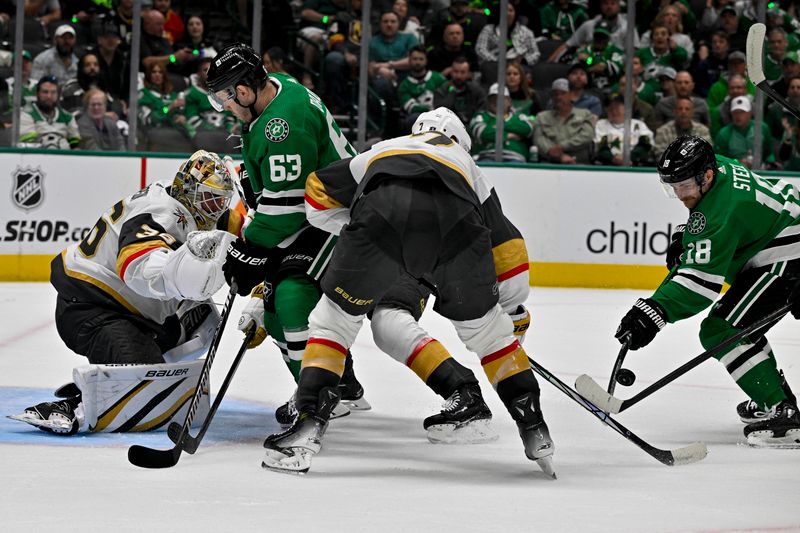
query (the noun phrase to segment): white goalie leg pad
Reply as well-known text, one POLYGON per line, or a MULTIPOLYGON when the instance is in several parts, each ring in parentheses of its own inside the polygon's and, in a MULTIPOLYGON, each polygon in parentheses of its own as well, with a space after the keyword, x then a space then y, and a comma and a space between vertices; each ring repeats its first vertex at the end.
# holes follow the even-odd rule
POLYGON ((309 338, 322 338, 331 340, 348 349, 352 346, 364 320, 365 315, 349 315, 331 300, 323 294, 321 298, 309 316, 309 338))
POLYGON ((430 337, 426 331, 422 328, 408 311, 397 308, 379 307, 374 310, 371 321, 371 327, 374 341, 379 349, 404 365, 409 357, 425 338, 430 337))
MULTIPOLYGON (((85 420, 82 430, 97 432, 126 432, 165 429, 170 421, 183 422, 195 391, 205 360, 196 360, 184 363, 148 365, 86 365, 73 369, 73 380, 80 390, 85 420)), ((199 424, 209 411, 208 380, 194 420, 199 424)))
POLYGON ((181 361, 189 361, 197 359, 201 357, 207 353, 213 340, 216 329, 220 319, 220 315, 213 301, 203 303, 211 304, 211 312, 201 324, 193 331, 189 333, 189 337, 182 343, 164 353, 163 357, 166 363, 175 363, 181 361))
POLYGON ((467 321, 452 321, 459 337, 469 350, 477 354, 481 357, 495 352, 512 344, 515 340, 513 333, 514 328, 512 320, 502 309, 498 303, 481 318, 467 321))

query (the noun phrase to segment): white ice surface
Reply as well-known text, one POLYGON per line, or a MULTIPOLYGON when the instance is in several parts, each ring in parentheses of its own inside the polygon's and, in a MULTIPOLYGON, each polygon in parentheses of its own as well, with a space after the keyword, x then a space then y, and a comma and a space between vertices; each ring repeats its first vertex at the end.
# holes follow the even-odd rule
MULTIPOLYGON (((680 467, 665 467, 608 428, 541 378, 542 405, 556 445, 557 482, 549 480, 524 456, 516 428, 487 381, 475 356, 466 353, 447 322, 428 310, 422 323, 479 377, 501 439, 491 444, 467 446, 432 445, 426 441, 421 419, 439 409, 440 401, 413 373, 376 350, 366 326, 354 346, 356 372, 374 409, 332 422, 308 476, 296 477, 261 470, 263 436, 278 429, 271 414, 292 392, 293 384, 276 348, 266 343, 246 356, 215 423, 195 456, 184 455, 174 468, 158 471, 138 469, 127 462, 126 448, 135 441, 162 448, 172 447, 165 433, 56 438, 4 417, 0 429, 0 532, 33 531, 157 531, 494 532, 538 531, 679 532, 800 531, 800 450, 765 450, 746 447, 734 406, 744 398, 719 363, 710 361, 616 418, 648 442, 662 448, 674 448, 700 439, 708 444, 709 456, 701 463, 680 467)), ((570 385, 585 371, 605 385, 619 346, 612 336, 619 318, 642 292, 556 289, 533 289, 529 303, 534 320, 525 345, 529 354, 570 385)), ((0 392, 12 387, 40 388, 45 401, 50 390, 70 379, 72 367, 85 362, 62 345, 53 323, 54 293, 48 284, 3 283, 0 292, 0 392)), ((697 338, 698 318, 667 327, 648 348, 628 354, 627 365, 639 378, 632 388, 617 387, 617 396, 627 397, 702 351, 697 338)), ((800 327, 788 317, 768 334, 779 362, 797 391, 800 387, 800 327)), ((232 319, 212 371, 212 390, 216 390, 241 340, 232 319)), ((28 399, 5 398, 0 404, 4 415, 28 406, 28 399)), ((237 300, 234 318, 245 302, 237 300)))

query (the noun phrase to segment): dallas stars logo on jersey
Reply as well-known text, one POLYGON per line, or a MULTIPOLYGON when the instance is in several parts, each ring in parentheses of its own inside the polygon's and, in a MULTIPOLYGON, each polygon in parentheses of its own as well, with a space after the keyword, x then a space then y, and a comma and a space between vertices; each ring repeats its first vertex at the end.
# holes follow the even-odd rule
POLYGON ((706 217, 700 212, 692 212, 687 223, 687 231, 691 234, 696 235, 702 232, 706 225, 706 217))
POLYGON ((281 142, 287 138, 289 133, 289 125, 287 121, 281 118, 274 118, 269 120, 265 129, 265 134, 268 139, 273 142, 281 142))

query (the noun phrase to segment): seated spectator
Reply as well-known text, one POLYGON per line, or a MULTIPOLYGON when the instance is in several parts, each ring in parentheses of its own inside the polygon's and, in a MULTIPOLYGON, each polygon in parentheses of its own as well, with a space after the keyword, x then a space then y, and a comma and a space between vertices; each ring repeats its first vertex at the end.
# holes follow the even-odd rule
POLYGON ((589 79, 587 66, 583 63, 575 63, 570 68, 567 78, 569 82, 570 93, 574 107, 580 109, 587 109, 595 115, 595 118, 599 118, 602 113, 602 104, 600 100, 597 96, 586 91, 589 84, 589 79))
POLYGON ((624 69, 624 52, 610 42, 610 27, 606 21, 601 21, 594 25, 593 38, 589 46, 578 50, 576 57, 577 63, 585 65, 586 72, 592 76, 592 86, 601 91, 606 90, 618 80, 624 69))
POLYGON ((54 46, 41 52, 34 58, 31 77, 38 80, 46 76, 53 76, 62 84, 77 77, 77 68, 78 58, 74 52, 76 37, 75 31, 70 25, 64 24, 58 27, 54 34, 54 46))
POLYGON ((784 118, 782 122, 783 131, 781 141, 777 151, 777 159, 783 164, 783 170, 790 171, 800 171, 800 122, 796 121, 793 125, 788 118, 784 118))
POLYGON ((206 85, 207 73, 209 67, 214 58, 206 56, 199 63, 197 72, 190 77, 190 86, 186 92, 184 113, 191 131, 195 132, 193 140, 197 149, 203 149, 219 153, 235 153, 238 140, 229 139, 230 134, 238 134, 241 126, 229 112, 217 112, 211 104, 208 98, 208 89, 206 85))
POLYGON ((594 115, 588 110, 574 108, 569 90, 569 82, 564 78, 558 78, 552 84, 551 91, 554 109, 540 112, 536 119, 534 131, 534 143, 537 147, 539 156, 542 161, 566 164, 590 164, 594 135, 594 115))
MULTIPOLYGON (((719 106, 726 98, 728 91, 728 79, 735 74, 746 77, 746 57, 744 53, 740 51, 733 51, 728 58, 728 68, 710 88, 706 101, 709 108, 719 106)), ((756 90, 755 86, 747 79, 747 94, 754 95, 756 90)))
MULTIPOLYGON (((506 55, 507 62, 517 60, 530 66, 534 64, 539 60, 540 54, 533 32, 516 20, 516 9, 514 4, 509 1, 507 15, 507 23, 508 45, 506 55)), ((482 76, 481 81, 485 87, 497 81, 497 63, 500 51, 500 42, 499 13, 493 12, 490 17, 489 22, 480 32, 475 50, 478 57, 482 76)))
POLYGON ((430 35, 432 45, 436 45, 441 43, 444 35, 444 28, 451 23, 456 23, 461 25, 464 37, 463 44, 465 48, 474 50, 479 35, 482 29, 486 24, 486 18, 483 14, 473 11, 470 9, 468 0, 451 0, 449 7, 437 11, 433 17, 430 35))
POLYGON ((24 16, 38 19, 42 25, 46 27, 53 23, 61 20, 62 14, 60 3, 58 0, 25 0, 24 5, 24 16))
MULTIPOLYGON (((732 119, 730 124, 723 127, 714 139, 714 149, 716 153, 739 160, 745 166, 752 169, 754 140, 755 122, 752 116, 752 104, 750 98, 746 96, 740 96, 733 99, 731 106, 732 119)), ((762 163, 774 163, 773 144, 773 137, 767 124, 762 122, 762 163)))
POLYGON ((326 33, 329 23, 333 22, 335 15, 346 7, 346 2, 341 0, 304 0, 300 14, 301 28, 299 34, 304 40, 298 40, 299 47, 303 50, 303 59, 304 71, 301 77, 302 84, 310 89, 314 89, 314 80, 312 75, 317 69, 317 65, 320 59, 319 54, 320 48, 324 46, 326 33))
POLYGON ((655 153, 655 157, 659 158, 668 145, 677 138, 684 135, 694 135, 702 138, 712 143, 708 127, 700 123, 693 120, 694 112, 694 100, 688 97, 676 97, 675 118, 669 121, 657 129, 654 143, 655 153))
MULTIPOLYGON (((634 56, 632 59, 632 71, 634 83, 634 92, 637 98, 642 100, 652 107, 658 102, 658 98, 657 93, 660 89, 660 83, 657 76, 652 76, 645 80, 645 72, 639 57, 634 56)), ((610 86, 610 94, 624 94, 624 90, 620 87, 620 81, 610 86)), ((625 77, 622 73, 620 80, 625 77)))
MULTIPOLYGON (((741 75, 735 74, 730 76, 728 83, 728 94, 725 100, 718 106, 710 110, 710 132, 713 139, 722 128, 730 123, 732 119, 731 110, 731 102, 737 97, 747 95, 747 80, 741 75)), ((778 120, 778 126, 780 129, 780 120, 778 120)), ((776 133, 780 136, 780 130, 776 133)))
POLYGON ((72 149, 77 148, 81 140, 77 124, 73 116, 58 105, 60 89, 56 78, 52 76, 45 76, 37 83, 36 100, 30 107, 20 112, 20 120, 19 141, 27 146, 51 149, 72 149))
POLYGON ((101 89, 91 88, 84 95, 84 111, 77 122, 81 138, 79 148, 89 150, 122 151, 126 149, 124 140, 117 125, 117 121, 107 116, 107 96, 101 89))
POLYGON ((424 49, 420 46, 416 46, 409 51, 409 75, 401 81, 398 87, 398 100, 404 115, 406 131, 410 132, 412 127, 418 116, 422 113, 433 109, 434 93, 441 86, 448 81, 440 73, 427 69, 427 56, 424 49))
POLYGON ((787 95, 789 87, 788 81, 795 77, 800 76, 800 61, 797 51, 787 51, 784 56, 782 62, 782 72, 779 79, 771 83, 772 88, 781 95, 785 97, 787 95))
MULTIPOLYGON (((511 162, 527 162, 534 127, 532 118, 528 114, 513 112, 510 93, 506 87, 503 102, 503 119, 504 123, 503 136, 503 150, 502 161, 511 162)), ((469 129, 473 142, 472 150, 478 161, 485 160, 495 160, 495 142, 497 127, 497 103, 499 91, 498 83, 494 83, 489 90, 487 100, 487 108, 474 116, 469 124, 469 129)))
POLYGON ((129 52, 132 36, 132 32, 133 14, 134 0, 119 0, 115 8, 111 13, 112 23, 116 27, 121 38, 123 51, 129 52))
POLYGON ((783 60, 788 49, 788 41, 786 31, 778 27, 770 28, 767 34, 767 52, 763 59, 763 71, 766 78, 769 82, 775 82, 782 76, 783 66, 783 60))
POLYGON ((164 37, 173 45, 183 40, 185 29, 184 23, 180 15, 171 8, 171 0, 153 0, 153 8, 159 11, 163 15, 165 20, 164 27, 164 37))
MULTIPOLYGON (((587 47, 593 42, 595 26, 603 20, 610 31, 610 43, 620 50, 625 50, 625 37, 627 30, 627 20, 625 15, 620 12, 620 0, 600 0, 600 14, 585 22, 561 45, 553 52, 547 60, 553 62, 564 60, 561 56, 570 57, 569 51, 587 47)), ((639 47, 638 33, 634 29, 634 47, 639 47)))
POLYGON ((473 49, 464 45, 464 35, 462 26, 455 22, 447 25, 444 30, 444 35, 440 42, 428 49, 428 54, 429 68, 439 72, 449 79, 451 66, 454 60, 458 57, 465 57, 470 63, 470 68, 473 72, 478 70, 478 64, 477 57, 473 49))
POLYGON ((696 85, 695 92, 702 97, 706 97, 712 84, 716 82, 727 68, 727 62, 730 49, 730 43, 725 32, 718 30, 713 33, 711 37, 711 44, 710 48, 704 44, 699 47, 698 52, 698 60, 690 70, 691 70, 696 85))
POLYGON ((408 54, 411 48, 418 45, 415 37, 410 34, 402 34, 398 32, 399 19, 396 13, 389 11, 381 15, 379 33, 374 36, 370 42, 369 49, 369 74, 375 89, 382 98, 390 103, 395 101, 395 86, 405 75, 409 68, 408 54))
POLYGON ((171 71, 177 71, 182 64, 193 59, 192 49, 184 47, 174 51, 170 42, 163 36, 164 32, 165 17, 158 9, 151 9, 142 12, 141 39, 140 53, 141 57, 141 68, 146 71, 156 64, 171 71))
POLYGON ((329 50, 324 59, 323 68, 325 83, 324 101, 333 114, 339 114, 346 113, 352 110, 354 92, 351 88, 350 82, 358 79, 359 61, 361 46, 361 0, 351 0, 349 12, 338 12, 335 22, 330 26, 330 35, 328 39, 329 50))
POLYGON ((676 95, 675 82, 677 75, 677 71, 671 67, 666 67, 656 66, 656 71, 654 77, 657 81, 658 87, 656 91, 656 98, 659 100, 667 97, 676 95))
POLYGON ((394 0, 392 7, 392 11, 398 15, 399 23, 398 29, 399 33, 404 33, 413 35, 421 46, 424 41, 423 29, 419 19, 413 15, 409 15, 409 9, 408 0, 394 0))
MULTIPOLYGON (((22 56, 22 105, 24 106, 29 105, 36 100, 36 92, 37 81, 31 77, 33 62, 30 52, 24 50, 22 56)), ((10 105, 13 105, 14 83, 14 77, 13 75, 5 79, 9 89, 8 96, 10 105)))
MULTIPOLYGON (((686 52, 687 58, 691 58, 694 54, 695 50, 693 41, 689 35, 683 33, 682 15, 680 10, 677 6, 681 3, 674 3, 665 5, 653 20, 655 26, 664 26, 669 30, 670 38, 670 47, 674 43, 676 47, 682 48, 686 52)), ((652 25, 651 29, 642 34, 639 47, 650 47, 651 41, 652 25)), ((677 69, 678 67, 671 65, 677 69)), ((683 67, 687 66, 686 63, 683 67)))
POLYGON ((192 57, 177 66, 176 73, 188 78, 199 70, 200 64, 205 57, 213 57, 217 54, 210 40, 205 37, 205 26, 202 18, 197 15, 191 15, 186 22, 186 30, 183 38, 174 44, 174 49, 179 50, 185 48, 192 50, 192 57))
POLYGON ((142 136, 145 140, 146 149, 171 152, 189 152, 193 149, 188 139, 193 136, 194 132, 182 111, 186 101, 172 90, 172 84, 163 66, 158 63, 152 63, 145 69, 144 86, 139 92, 138 107, 142 136))
MULTIPOLYGON (((790 126, 794 127, 797 120, 780 102, 773 102, 768 107, 764 119, 769 126, 774 138, 781 138, 785 132, 785 120, 789 120, 790 126)), ((800 76, 795 76, 789 79, 786 100, 797 108, 800 108, 800 76)))
POLYGON ((486 94, 483 88, 478 83, 471 80, 472 76, 468 60, 461 56, 452 63, 450 80, 438 88, 434 96, 434 108, 447 107, 457 114, 459 118, 464 124, 468 124, 473 116, 480 110, 485 108, 486 102, 486 94))
POLYGON ((708 105, 704 99, 693 94, 694 86, 694 82, 691 75, 688 71, 681 71, 676 73, 674 88, 675 86, 675 96, 668 96, 661 99, 654 108, 654 121, 657 127, 674 118, 674 110, 677 97, 690 97, 694 103, 694 120, 695 120, 707 126, 710 125, 710 117, 708 105))
MULTIPOLYGON (((653 106, 649 103, 641 98, 638 86, 634 85, 633 92, 634 96, 633 107, 633 118, 634 118, 644 121, 651 130, 654 130, 653 121, 653 106)), ((619 89, 618 92, 610 93, 623 95, 625 94, 626 78, 623 74, 618 84, 619 89)))
POLYGON ((100 68, 100 75, 103 80, 103 85, 108 94, 116 100, 129 101, 129 62, 120 46, 122 39, 119 32, 119 26, 111 22, 106 22, 99 26, 97 39, 98 45, 96 50, 100 68))
POLYGON ((569 0, 552 0, 540 8, 540 14, 541 30, 543 37, 547 39, 564 41, 568 39, 575 33, 579 26, 589 19, 587 12, 583 7, 569 0))
POLYGON ((514 112, 534 116, 541 111, 542 105, 536 92, 531 89, 525 72, 522 66, 516 62, 512 62, 507 65, 506 72, 506 88, 509 90, 512 103, 512 108, 514 112))
POLYGON ((62 85, 61 94, 61 104, 69 113, 75 114, 85 107, 84 95, 91 88, 98 88, 104 91, 106 90, 103 80, 100 75, 100 69, 98 55, 91 51, 84 54, 80 59, 78 63, 78 70, 77 79, 66 82, 62 85))
MULTIPOLYGON (((594 140, 596 153, 595 161, 603 165, 621 166, 623 162, 623 152, 625 109, 624 98, 620 95, 612 95, 606 106, 606 117, 601 119, 596 123, 594 140)), ((635 166, 646 166, 653 164, 653 153, 654 135, 642 120, 632 119, 630 126, 631 163, 635 166)))
POLYGON ((286 58, 286 52, 281 48, 276 46, 265 51, 262 56, 262 63, 269 73, 288 73, 285 66, 286 58))
POLYGON ((664 24, 654 24, 651 29, 651 41, 649 45, 637 49, 635 54, 642 59, 642 64, 646 67, 652 63, 673 68, 677 71, 684 69, 688 64, 689 58, 686 50, 678 46, 671 38, 670 30, 664 24))

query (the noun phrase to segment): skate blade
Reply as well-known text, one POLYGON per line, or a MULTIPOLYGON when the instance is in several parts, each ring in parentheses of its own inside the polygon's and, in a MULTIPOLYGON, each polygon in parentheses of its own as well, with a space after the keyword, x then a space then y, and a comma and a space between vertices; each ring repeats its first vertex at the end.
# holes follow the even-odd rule
POLYGON ((59 433, 65 433, 71 430, 72 426, 72 423, 65 420, 43 420, 35 416, 25 413, 17 415, 7 415, 7 418, 18 421, 24 422, 38 428, 50 430, 59 433))
POLYGON ((353 400, 349 399, 343 399, 339 402, 352 411, 362 411, 371 410, 372 408, 371 404, 363 397, 353 400))
POLYGON ((537 459, 536 462, 542 471, 553 480, 557 479, 557 476, 555 472, 552 456, 548 456, 543 458, 537 459))
POLYGON ((261 464, 262 468, 272 471, 286 474, 303 475, 309 471, 311 464, 311 457, 314 455, 310 451, 302 449, 284 448, 286 449, 268 449, 261 464))
POLYGON ((331 412, 329 419, 331 420, 344 417, 350 415, 350 410, 341 400, 331 412))
POLYGON ((492 442, 499 438, 499 434, 493 430, 489 419, 483 419, 481 420, 476 420, 463 424, 442 424, 430 426, 427 431, 427 437, 429 441, 434 444, 478 444, 492 442))
POLYGON ((754 432, 747 436, 747 444, 752 447, 757 448, 792 449, 800 448, 800 429, 788 430, 783 437, 774 437, 773 431, 767 430, 754 432))

